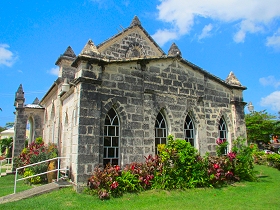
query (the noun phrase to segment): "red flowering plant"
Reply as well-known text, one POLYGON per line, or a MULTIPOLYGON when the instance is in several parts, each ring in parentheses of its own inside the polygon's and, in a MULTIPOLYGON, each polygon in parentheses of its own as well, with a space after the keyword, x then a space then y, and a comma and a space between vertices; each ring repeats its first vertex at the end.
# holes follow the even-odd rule
POLYGON ((227 184, 235 181, 240 179, 238 177, 234 175, 233 171, 234 171, 233 159, 230 160, 229 156, 225 156, 217 157, 210 156, 209 158, 208 156, 208 172, 209 180, 212 186, 219 187, 225 184, 227 184))
POLYGON ((117 193, 119 184, 116 180, 117 177, 120 176, 121 172, 120 173, 120 168, 118 165, 114 166, 110 165, 112 164, 107 164, 105 168, 101 167, 96 167, 94 170, 93 175, 89 178, 87 183, 89 192, 94 194, 98 194, 99 198, 103 200, 104 199, 108 199, 111 193, 112 194, 117 193))
POLYGON ((137 177, 143 189, 148 189, 151 187, 155 172, 158 170, 159 165, 159 161, 158 156, 153 157, 152 155, 147 156, 149 157, 145 157, 145 162, 143 163, 132 163, 126 166, 124 170, 125 171, 129 171, 129 172, 137 177))
MULTIPOLYGON (((51 144, 45 145, 41 137, 40 137, 23 149, 19 156, 14 158, 15 167, 20 167, 39 162, 50 159, 50 158, 57 157, 58 151, 57 152, 57 147, 55 144, 51 144)), ((46 172, 48 167, 48 163, 44 163, 42 164, 26 168, 20 171, 18 172, 26 177, 40 173, 46 172)), ((37 179, 36 183, 40 183, 46 181, 46 175, 42 175, 37 179)), ((28 179, 28 180, 32 185, 32 179, 28 179)))

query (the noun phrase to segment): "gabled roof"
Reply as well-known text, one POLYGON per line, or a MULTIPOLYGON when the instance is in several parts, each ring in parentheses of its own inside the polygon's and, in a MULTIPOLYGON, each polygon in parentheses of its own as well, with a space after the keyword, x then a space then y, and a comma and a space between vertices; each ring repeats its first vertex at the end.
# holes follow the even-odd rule
POLYGON ((103 52, 111 45, 115 43, 116 41, 120 40, 131 33, 135 32, 136 31, 141 35, 143 35, 143 37, 151 46, 156 52, 157 53, 156 57, 157 56, 165 55, 165 53, 154 40, 142 26, 140 21, 138 17, 136 16, 135 15, 129 27, 125 29, 119 33, 108 39, 102 43, 98 45, 97 46, 98 51, 102 53, 103 52))
POLYGON ((132 21, 129 27, 125 29, 121 32, 110 38, 100 44, 96 46, 94 44, 90 39, 82 51, 77 57, 71 65, 77 68, 79 61, 89 61, 100 65, 112 63, 116 63, 136 61, 140 63, 143 61, 148 62, 152 60, 158 60, 170 58, 172 59, 176 58, 179 61, 191 67, 195 70, 197 70, 218 82, 232 89, 232 87, 245 90, 247 87, 242 86, 238 80, 228 79, 225 81, 190 62, 182 58, 182 54, 180 50, 177 45, 173 43, 170 48, 167 56, 164 52, 147 32, 141 25, 141 23, 137 16, 135 16, 132 21), (146 41, 146 48, 149 47, 153 48, 154 52, 149 55, 141 55, 141 51, 138 55, 137 52, 141 46, 139 46, 139 39, 146 41), (113 55, 115 52, 115 56, 110 56, 107 52, 108 49, 113 50, 113 55), (122 55, 122 57, 118 57, 118 55, 122 55))
POLYGON ((133 58, 138 57, 160 57, 166 54, 165 53, 141 25, 139 18, 135 16, 132 21, 129 27, 98 45, 96 47, 90 39, 82 51, 75 60, 72 65, 73 67, 77 67, 79 60, 90 60, 94 62, 102 62, 102 60, 124 60, 133 58))

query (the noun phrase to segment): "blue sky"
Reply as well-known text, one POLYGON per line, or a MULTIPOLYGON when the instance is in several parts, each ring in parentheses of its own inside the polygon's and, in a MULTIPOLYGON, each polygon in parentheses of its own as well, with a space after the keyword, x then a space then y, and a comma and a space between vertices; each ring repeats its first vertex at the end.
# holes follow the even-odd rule
POLYGON ((36 97, 41 99, 57 77, 57 67, 54 63, 67 47, 71 46, 76 54, 80 53, 86 43, 90 38, 97 45, 129 26, 134 16, 138 16, 143 26, 166 53, 174 41, 181 51, 184 58, 224 80, 232 70, 243 86, 248 88, 244 93, 244 101, 253 103, 256 111, 266 110, 270 113, 277 115, 280 108, 280 5, 278 0, 226 0, 163 0, 159 1, 143 0, 139 1, 125 0, 75 0, 46 1, 1 0, 0 5, 0 71, 1 75, 0 96, 0 126, 4 126, 8 122, 14 122, 14 96, 19 84, 23 85, 26 99, 25 103, 32 103, 36 97))

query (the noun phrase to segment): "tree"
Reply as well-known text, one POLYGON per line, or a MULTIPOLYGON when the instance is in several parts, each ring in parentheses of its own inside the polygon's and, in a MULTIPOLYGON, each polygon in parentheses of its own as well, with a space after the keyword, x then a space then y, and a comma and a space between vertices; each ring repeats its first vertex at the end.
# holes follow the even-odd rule
POLYGON ((274 133, 280 131, 278 121, 276 120, 276 116, 270 114, 264 110, 259 112, 255 111, 245 115, 245 120, 247 131, 247 137, 250 142, 256 142, 257 140, 261 140, 267 143, 271 140, 271 136, 276 134, 274 133))
POLYGON ((12 128, 14 126, 14 122, 7 122, 5 126, 7 129, 10 128, 12 128))
POLYGON ((5 152, 6 157, 9 158, 11 157, 12 153, 13 139, 12 137, 8 137, 10 138, 5 138, 0 140, 0 145, 1 153, 4 153, 5 152))
POLYGON ((6 131, 6 128, 1 126, 0 127, 0 132, 4 131, 5 129, 6 131))

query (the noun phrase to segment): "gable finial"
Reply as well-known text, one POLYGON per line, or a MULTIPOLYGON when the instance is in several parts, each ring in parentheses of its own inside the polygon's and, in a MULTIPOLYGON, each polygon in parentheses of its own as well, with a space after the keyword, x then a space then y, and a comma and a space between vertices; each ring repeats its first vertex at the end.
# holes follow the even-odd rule
POLYGON ((16 93, 15 94, 15 101, 14 106, 20 107, 24 107, 23 106, 25 99, 22 85, 21 83, 16 93))
POLYGON ((38 98, 36 97, 32 104, 34 104, 38 105, 40 102, 38 98))
POLYGON ((170 48, 168 52, 168 56, 180 56, 181 57, 182 56, 181 52, 178 47, 175 43, 173 43, 170 48))
POLYGON ((93 56, 94 55, 100 54, 98 50, 97 49, 97 48, 91 39, 90 39, 84 47, 81 53, 81 54, 93 56))
POLYGON ((68 46, 65 52, 64 52, 63 56, 67 56, 70 57, 75 58, 76 56, 72 48, 70 47, 72 46, 68 46))
POLYGON ((141 23, 138 17, 135 15, 130 25, 131 26, 141 25, 141 23))
POLYGON ((231 85, 238 86, 242 86, 240 82, 237 78, 232 71, 231 71, 225 81, 227 83, 231 85))

